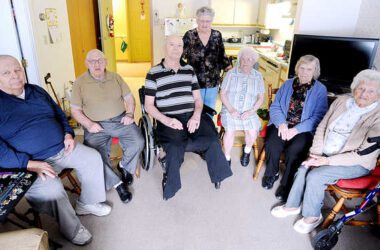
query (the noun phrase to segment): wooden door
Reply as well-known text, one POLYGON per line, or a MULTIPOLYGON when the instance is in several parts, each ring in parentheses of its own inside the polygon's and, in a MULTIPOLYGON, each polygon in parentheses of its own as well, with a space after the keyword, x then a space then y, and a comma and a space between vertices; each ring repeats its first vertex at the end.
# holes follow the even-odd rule
POLYGON ((145 14, 145 19, 141 19, 141 10, 142 6, 140 1, 127 1, 127 11, 128 9, 127 17, 128 29, 129 33, 128 37, 129 41, 129 62, 151 62, 151 43, 150 20, 150 0, 145 0, 143 7, 145 14))
POLYGON ((98 12, 98 6, 96 0, 67 0, 67 8, 69 19, 70 32, 75 71, 76 78, 77 77, 87 70, 85 63, 85 59, 86 55, 89 50, 102 47, 98 42, 99 31, 98 12))

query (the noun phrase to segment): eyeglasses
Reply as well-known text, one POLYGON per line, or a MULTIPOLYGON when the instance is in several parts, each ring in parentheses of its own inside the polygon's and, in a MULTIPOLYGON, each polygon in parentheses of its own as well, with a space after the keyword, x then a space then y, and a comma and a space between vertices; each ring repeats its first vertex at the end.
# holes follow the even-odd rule
POLYGON ((104 64, 106 60, 103 58, 101 58, 97 60, 87 60, 87 62, 91 65, 95 65, 96 63, 100 64, 104 64))
POLYGON ((252 62, 255 60, 253 58, 247 57, 241 57, 240 60, 242 62, 252 62))

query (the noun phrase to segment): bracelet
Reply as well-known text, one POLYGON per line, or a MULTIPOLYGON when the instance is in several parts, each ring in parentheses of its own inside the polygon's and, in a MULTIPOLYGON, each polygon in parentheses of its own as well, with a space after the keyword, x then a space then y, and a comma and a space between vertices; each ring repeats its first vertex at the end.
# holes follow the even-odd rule
POLYGON ((125 115, 131 118, 134 118, 134 114, 132 113, 126 113, 125 115))

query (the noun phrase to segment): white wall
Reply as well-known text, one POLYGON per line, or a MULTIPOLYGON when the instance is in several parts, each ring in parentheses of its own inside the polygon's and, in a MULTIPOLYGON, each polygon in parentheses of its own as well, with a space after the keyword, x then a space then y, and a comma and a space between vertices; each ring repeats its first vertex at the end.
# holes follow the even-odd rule
MULTIPOLYGON (((307 34, 341 36, 370 38, 380 38, 380 0, 299 0, 297 14, 295 29, 295 33, 307 34)), ((374 64, 375 69, 380 70, 380 48, 379 46, 374 64)))
POLYGON ((299 0, 298 7, 298 17, 296 18, 295 33, 308 34, 342 36, 354 36, 356 26, 358 19, 362 0, 299 0))
MULTIPOLYGON (((52 75, 51 80, 59 97, 62 98, 64 93, 64 85, 71 80, 75 80, 75 76, 72 52, 69 27, 66 3, 66 0, 52 0, 48 1, 40 0, 13 0, 14 4, 16 16, 23 53, 28 65, 26 68, 29 82, 46 88, 44 81, 44 77, 49 71, 52 75), (54 43, 50 43, 48 30, 46 21, 42 21, 38 18, 40 13, 45 13, 45 8, 55 8, 57 11, 59 31, 58 32, 58 41, 54 43)), ((1 37, 0 42, 0 54, 10 54, 21 60, 20 50, 17 40, 16 31, 14 23, 9 0, 0 0, 2 5, 0 9, 0 33, 1 37)))
MULTIPOLYGON (((354 34, 355 37, 378 38, 380 38, 380 0, 366 0, 362 2, 362 3, 358 20, 354 34)), ((377 70, 380 70, 380 48, 379 46, 375 60, 374 65, 377 70)))
POLYGON ((164 18, 169 17, 174 17, 176 13, 176 10, 178 2, 182 2, 185 7, 185 13, 187 17, 195 17, 195 13, 197 9, 203 6, 209 6, 209 0, 184 0, 180 1, 166 0, 152 0, 151 3, 152 8, 151 9, 152 31, 153 56, 153 63, 154 65, 160 62, 160 61, 164 56, 163 50, 164 38, 165 40, 164 31, 164 18), (158 20, 155 16, 155 13, 158 13, 158 20))
POLYGON ((36 63, 36 59, 33 38, 33 34, 30 23, 28 7, 24 0, 14 0, 14 9, 17 21, 18 31, 21 43, 21 48, 17 37, 17 31, 12 12, 12 8, 9 0, 1 0, 0 17, 1 26, 0 27, 0 54, 8 54, 13 56, 20 60, 21 60, 21 49, 22 48, 24 58, 27 62, 27 66, 26 69, 28 81, 35 84, 40 85, 39 80, 38 64, 36 63))
POLYGON ((39 69, 39 79, 42 84, 44 82, 43 78, 49 71, 51 74, 51 81, 60 99, 64 96, 64 85, 70 81, 75 80, 75 75, 72 51, 66 1, 64 0, 52 0, 48 1, 42 0, 29 0, 28 3, 29 3, 30 23, 33 31, 36 57, 39 69), (52 8, 56 9, 58 20, 57 42, 52 43, 50 41, 48 28, 46 20, 42 22, 39 18, 40 13, 45 13, 45 8, 52 8))
POLYGON ((2 0, 1 1, 0 16, 1 20, 0 31, 0 54, 6 54, 11 55, 21 60, 21 56, 17 38, 16 28, 14 23, 10 1, 2 0))

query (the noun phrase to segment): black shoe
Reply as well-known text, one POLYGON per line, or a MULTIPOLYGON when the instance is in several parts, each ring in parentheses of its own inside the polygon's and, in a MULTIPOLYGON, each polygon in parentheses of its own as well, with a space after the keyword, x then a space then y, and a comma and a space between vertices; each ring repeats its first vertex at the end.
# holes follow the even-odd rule
POLYGON ((165 172, 163 175, 162 184, 162 186, 163 194, 167 183, 167 175, 165 172))
POLYGON ((124 183, 121 183, 120 185, 116 187, 116 191, 117 191, 122 202, 127 203, 131 201, 132 199, 132 193, 128 190, 128 186, 124 183))
POLYGON ((216 182, 214 183, 215 189, 220 189, 221 183, 222 182, 216 182))
POLYGON ((126 169, 120 167, 120 164, 118 164, 117 168, 121 174, 122 176, 122 180, 125 184, 129 186, 130 185, 132 184, 134 180, 133 175, 129 173, 126 169))
POLYGON ((272 188, 274 183, 279 177, 279 173, 278 173, 274 176, 264 176, 262 180, 262 187, 266 189, 270 189, 272 188))
POLYGON ((241 161, 241 165, 244 167, 245 167, 249 164, 250 158, 250 153, 245 153, 244 150, 240 160, 241 161))
POLYGON ((276 189, 275 195, 277 199, 284 202, 286 201, 288 196, 288 192, 285 186, 281 185, 280 185, 277 190, 276 189))

